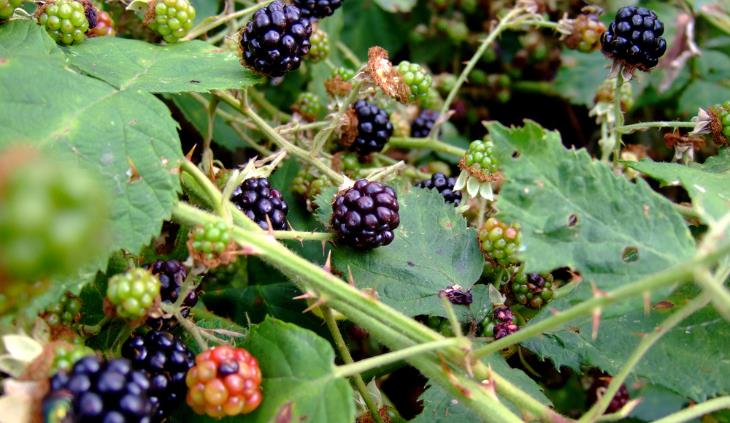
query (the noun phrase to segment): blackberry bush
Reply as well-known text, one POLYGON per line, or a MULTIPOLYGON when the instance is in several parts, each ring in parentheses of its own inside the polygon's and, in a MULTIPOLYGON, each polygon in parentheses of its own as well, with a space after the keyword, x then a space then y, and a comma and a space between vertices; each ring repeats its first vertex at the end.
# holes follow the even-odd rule
POLYGON ((83 3, 75 0, 55 0, 47 4, 39 10, 38 22, 45 27, 49 34, 55 41, 67 45, 82 43, 86 37, 85 33, 91 28, 90 24, 86 16, 86 11, 83 3))
POLYGON ((267 178, 251 178, 244 181, 232 194, 231 201, 252 220, 258 224, 262 229, 285 230, 289 227, 286 218, 288 211, 288 207, 281 194, 277 189, 271 187, 267 178))
POLYGON ((653 11, 642 7, 627 6, 619 9, 615 18, 601 38, 602 52, 617 63, 629 69, 637 68, 643 71, 648 71, 656 66, 668 47, 666 41, 662 36, 664 32, 664 25, 653 11))
POLYGON ((109 279, 106 296, 110 303, 115 306, 116 314, 121 317, 134 320, 145 316, 157 297, 160 295, 160 280, 146 269, 136 268, 125 273, 116 275, 109 279))
POLYGON ((211 417, 218 418, 250 413, 258 407, 263 399, 263 395, 260 387, 262 376, 257 359, 244 349, 227 346, 218 346, 202 352, 195 359, 195 364, 187 374, 186 379, 188 390, 186 401, 197 414, 206 414, 211 417))
POLYGON ((296 102, 292 107, 292 109, 300 114, 304 118, 309 121, 315 121, 320 114, 322 109, 320 102, 320 99, 316 94, 308 92, 300 94, 296 102))
POLYGON ((435 189, 443 196, 445 201, 454 205, 459 206, 462 197, 460 192, 454 190, 454 185, 457 179, 453 177, 447 177, 441 173, 436 173, 429 179, 419 182, 416 186, 420 188, 431 189, 435 189))
POLYGON ((192 27, 196 14, 195 9, 188 0, 158 0, 154 5, 154 15, 153 20, 149 23, 149 27, 156 32, 168 43, 174 43, 186 36, 192 27))
POLYGON ((400 225, 399 206, 396 193, 391 187, 385 186, 377 182, 372 182, 362 179, 355 182, 352 188, 347 189, 339 193, 334 200, 331 224, 341 242, 357 249, 367 250, 390 244, 394 238, 394 230, 400 225))
POLYGON ((510 309, 504 306, 496 306, 489 317, 482 322, 482 334, 485 336, 492 336, 497 340, 507 336, 516 332, 519 330, 515 317, 510 309))
POLYGON ((149 331, 145 336, 134 335, 127 340, 122 347, 122 356, 130 360, 134 369, 145 372, 150 382, 148 397, 153 409, 153 421, 163 421, 180 403, 186 394, 186 385, 185 381, 188 370, 192 368, 195 362, 195 358, 192 352, 178 339, 168 332, 149 331))
POLYGON ((240 46, 243 53, 242 64, 265 76, 278 77, 299 68, 302 58, 309 53, 312 30, 310 22, 301 15, 300 9, 293 5, 287 5, 277 0, 265 7, 256 11, 241 33, 240 46))
POLYGON ((487 175, 496 173, 499 168, 499 164, 494 154, 494 144, 489 140, 477 140, 470 143, 468 150, 464 158, 463 163, 464 167, 474 174, 478 173, 487 175))
POLYGON ((231 228, 223 222, 209 222, 204 225, 200 225, 194 228, 190 236, 188 247, 189 251, 193 258, 202 263, 208 267, 216 267, 220 264, 228 264, 225 254, 229 248, 231 241, 231 228))
POLYGON ((352 109, 357 120, 356 134, 353 142, 350 148, 360 155, 366 155, 375 152, 381 151, 385 146, 393 133, 393 126, 390 121, 388 113, 375 105, 365 100, 359 100, 353 104, 352 109))

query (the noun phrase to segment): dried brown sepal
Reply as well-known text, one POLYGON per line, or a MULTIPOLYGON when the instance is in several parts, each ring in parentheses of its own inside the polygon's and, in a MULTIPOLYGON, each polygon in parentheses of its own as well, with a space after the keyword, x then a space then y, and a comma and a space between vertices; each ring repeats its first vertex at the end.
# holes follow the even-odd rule
POLYGON ((665 133, 663 137, 667 148, 686 147, 692 147, 696 149, 701 148, 705 146, 705 140, 701 137, 695 136, 683 135, 676 130, 670 133, 665 133))
POLYGON ((399 72, 390 61, 386 50, 378 46, 373 46, 368 51, 368 62, 365 71, 376 85, 381 88, 385 94, 403 104, 407 104, 410 96, 410 89, 399 72))
POLYGON ((721 119, 721 115, 714 107, 708 108, 708 113, 710 116, 710 123, 709 127, 712 134, 713 140, 716 144, 721 145, 727 145, 729 141, 727 137, 723 133, 723 125, 721 119))
POLYGON ((343 115, 342 124, 339 129, 340 135, 340 139, 339 143, 345 147, 350 147, 354 142, 358 134, 358 124, 357 113, 353 108, 349 108, 343 115))
POLYGON ((346 96, 352 89, 352 83, 347 81, 343 80, 341 76, 337 75, 325 81, 324 84, 326 90, 331 97, 346 96))
POLYGON ((144 17, 143 22, 145 26, 147 26, 154 20, 156 15, 155 11, 155 7, 157 2, 156 0, 151 0, 148 4, 144 17))
POLYGON ((466 165, 465 158, 461 158, 458 164, 459 168, 466 171, 473 177, 477 179, 481 182, 491 182, 497 184, 501 184, 503 177, 502 172, 497 172, 490 174, 486 174, 479 169, 466 165))
MULTIPOLYGON (((368 411, 356 418, 356 423, 374 423, 375 421, 372 416, 371 412, 368 411)), ((388 412, 388 406, 382 406, 379 410, 380 417, 384 423, 391 423, 390 415, 389 417, 388 412)))

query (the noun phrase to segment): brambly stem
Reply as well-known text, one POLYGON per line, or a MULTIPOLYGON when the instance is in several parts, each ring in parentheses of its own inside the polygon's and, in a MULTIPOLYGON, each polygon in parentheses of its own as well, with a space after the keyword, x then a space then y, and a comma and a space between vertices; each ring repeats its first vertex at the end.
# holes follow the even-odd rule
POLYGON ((393 148, 427 149, 436 152, 440 152, 459 157, 463 156, 466 152, 466 150, 456 146, 451 145, 439 140, 431 138, 394 137, 392 137, 388 142, 387 147, 393 148))
POLYGON ((621 146, 622 142, 622 133, 619 129, 624 125, 624 116, 621 104, 621 90, 624 82, 623 73, 623 69, 621 66, 618 70, 616 78, 616 84, 614 92, 614 115, 615 119, 613 132, 614 132, 614 147, 613 161, 614 165, 618 164, 620 159, 621 146))
POLYGON ((694 128, 697 123, 685 121, 657 121, 655 122, 645 122, 628 125, 617 125, 617 131, 622 134, 630 134, 636 132, 650 129, 673 128, 694 128))
POLYGON ((717 398, 692 406, 670 415, 655 421, 654 423, 682 423, 692 421, 707 414, 724 409, 730 409, 730 396, 725 396, 717 398))
POLYGON ((266 0, 259 3, 231 14, 214 16, 205 19, 197 26, 190 31, 183 39, 186 41, 192 40, 202 35, 215 28, 232 20, 252 14, 257 10, 266 6, 275 0, 266 0))
POLYGON ((334 235, 332 233, 322 232, 296 231, 292 231, 288 230, 286 231, 273 231, 273 235, 276 239, 283 240, 311 241, 329 241, 334 239, 334 235))

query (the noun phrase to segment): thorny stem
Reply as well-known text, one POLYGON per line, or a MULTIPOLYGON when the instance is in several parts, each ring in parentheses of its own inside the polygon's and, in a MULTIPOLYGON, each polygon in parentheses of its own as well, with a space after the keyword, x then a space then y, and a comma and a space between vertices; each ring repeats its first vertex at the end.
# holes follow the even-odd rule
POLYGON ((359 82, 354 82, 349 94, 341 103, 338 112, 333 116, 329 126, 317 134, 314 138, 310 154, 311 158, 316 158, 320 153, 322 149, 330 139, 335 130, 340 124, 344 115, 359 94, 361 83, 359 82))
POLYGON ((187 41, 192 40, 204 34, 220 25, 221 25, 234 19, 252 14, 257 10, 266 6, 275 0, 266 0, 262 2, 236 12, 230 14, 214 16, 203 20, 199 25, 191 30, 183 39, 187 41))
MULTIPOLYGON (((319 307, 322 311, 326 324, 335 342, 335 345, 343 361, 346 365, 353 365, 354 361, 335 319, 331 308, 326 305, 319 307)), ((365 402, 374 420, 379 423, 384 423, 380 415, 379 410, 366 385, 361 375, 361 371, 351 373, 338 376, 341 377, 352 377, 356 388, 365 402)))
POLYGON ((443 304, 446 311, 447 318, 451 326, 452 331, 457 339, 463 337, 462 329, 454 310, 452 305, 445 295, 442 295, 441 298, 443 304))
POLYGON ((324 232, 294 231, 290 230, 284 231, 273 231, 273 234, 276 239, 285 240, 310 241, 326 241, 333 240, 334 236, 332 233, 324 232))
POLYGON ((614 165, 619 164, 621 148, 622 141, 620 128, 624 125, 624 118, 623 111, 621 107, 621 89, 624 83, 623 74, 623 69, 621 66, 618 70, 616 78, 616 84, 614 94, 614 114, 615 118, 614 127, 614 150, 613 161, 614 165))
POLYGON ((675 413, 655 421, 654 423, 682 423, 694 420, 707 414, 724 409, 730 409, 730 396, 724 396, 707 401, 700 404, 694 405, 675 413))
POLYGON ((189 332, 195 340, 199 348, 203 351, 208 350, 208 345, 197 326, 189 320, 182 316, 179 310, 177 310, 172 314, 175 318, 187 332, 189 332))
POLYGON ((697 123, 684 121, 658 121, 654 122, 645 122, 628 125, 617 125, 616 130, 622 134, 630 134, 639 131, 655 128, 694 128, 697 123))
POLYGON ((217 98, 213 98, 208 104, 207 109, 207 131, 204 140, 203 151, 201 161, 201 165, 206 172, 209 172, 211 167, 214 155, 211 146, 214 133, 214 126, 217 107, 219 102, 217 98))
POLYGON ((394 137, 392 137, 388 142, 387 147, 393 148, 429 149, 436 152, 440 152, 453 155, 453 156, 460 157, 466 153, 466 150, 456 146, 451 145, 439 140, 431 138, 394 137))
POLYGON ((337 41, 336 45, 337 49, 341 51, 342 53, 356 68, 360 68, 362 66, 362 62, 358 59, 356 55, 350 50, 348 46, 341 41, 337 41))

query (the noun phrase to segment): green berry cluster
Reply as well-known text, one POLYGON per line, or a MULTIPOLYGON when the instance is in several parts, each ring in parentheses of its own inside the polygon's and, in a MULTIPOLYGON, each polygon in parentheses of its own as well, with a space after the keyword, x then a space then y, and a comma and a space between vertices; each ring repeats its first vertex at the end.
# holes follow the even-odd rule
POLYGON ((80 344, 74 344, 62 343, 53 350, 53 360, 51 366, 51 373, 52 375, 60 371, 69 371, 75 362, 84 357, 94 355, 95 351, 86 345, 80 344))
POLYGON ((131 319, 136 319, 145 316, 160 292, 160 282, 158 278, 147 270, 142 268, 135 268, 125 273, 116 275, 109 279, 107 290, 107 298, 111 304, 115 305, 117 314, 121 317, 131 319))
POLYGON ((730 101, 727 101, 721 105, 714 106, 711 110, 713 111, 722 126, 722 128, 720 132, 725 139, 726 144, 730 138, 730 101))
POLYGON ((167 43, 174 43, 178 41, 186 35, 192 27, 196 12, 194 7, 190 4, 188 0, 161 0, 156 3, 154 7, 155 15, 153 21, 149 24, 150 28, 160 34, 167 43))
POLYGON ((508 266, 518 262, 516 255, 520 247, 521 239, 521 234, 519 224, 509 225, 499 221, 495 218, 489 218, 479 230, 479 235, 480 247, 486 259, 500 266, 508 266))
POLYGON ((351 79, 356 75, 356 71, 352 69, 345 67, 341 66, 336 68, 332 71, 332 77, 334 77, 339 76, 343 81, 347 81, 351 79))
POLYGON ((81 43, 86 37, 85 33, 89 30, 89 23, 86 17, 84 5, 80 2, 75 0, 56 0, 46 5, 39 16, 39 23, 44 26, 49 34, 56 42, 68 45, 81 43))
POLYGON ((22 4, 23 0, 0 0, 0 20, 6 19, 12 16, 14 10, 22 4))
POLYGON ((499 164, 494 154, 494 146, 491 140, 477 140, 470 143, 468 150, 464 158, 464 163, 469 169, 487 174, 492 174, 498 171, 499 164))
POLYGON ((298 97, 292 108, 305 118, 308 120, 312 121, 317 119, 321 112, 322 108, 319 97, 315 94, 310 92, 303 92, 298 97))
POLYGON ((596 14, 580 14, 572 23, 573 30, 572 34, 564 38, 564 42, 568 48, 575 49, 582 52, 589 53, 596 50, 600 47, 600 42, 601 36, 606 30, 605 25, 601 22, 596 14))
POLYGON ((399 72, 410 89, 411 95, 409 100, 413 100, 427 96, 432 84, 432 76, 420 65, 415 63, 411 63, 407 61, 402 61, 397 68, 399 72))
POLYGON ((320 29, 313 32, 310 38, 311 47, 306 57, 310 62, 315 63, 321 62, 329 56, 330 52, 330 45, 329 38, 326 32, 325 32, 320 29))
POLYGON ((323 189, 329 186, 333 186, 328 177, 314 173, 309 168, 302 168, 292 180, 291 190, 305 201, 308 210, 312 211, 317 208, 315 201, 316 197, 321 193, 323 189))
POLYGON ((62 299, 49 307, 43 314, 43 318, 45 319, 49 326, 57 326, 61 325, 68 326, 75 322, 79 319, 82 306, 80 298, 69 293, 68 293, 62 297, 62 299))
POLYGON ((539 309, 553 298, 553 277, 549 274, 543 275, 536 273, 530 273, 526 275, 521 271, 515 278, 511 285, 511 290, 515 301, 519 303, 535 309, 539 309))
POLYGON ((231 228, 223 222, 209 222, 204 225, 195 227, 191 235, 191 245, 194 253, 199 256, 204 260, 216 260, 220 255, 226 251, 231 240, 231 228))

